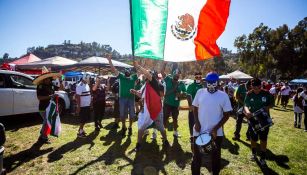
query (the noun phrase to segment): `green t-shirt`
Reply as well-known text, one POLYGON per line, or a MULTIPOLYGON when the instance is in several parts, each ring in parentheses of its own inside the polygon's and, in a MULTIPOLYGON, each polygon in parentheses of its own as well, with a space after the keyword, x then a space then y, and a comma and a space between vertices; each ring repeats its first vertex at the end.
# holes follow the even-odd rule
POLYGON ((199 89, 203 88, 203 85, 200 83, 196 83, 195 82, 191 83, 189 86, 188 84, 187 90, 187 94, 191 95, 192 97, 192 102, 196 94, 199 89))
POLYGON ((246 97, 244 101, 244 105, 249 108, 249 109, 252 113, 264 107, 267 107, 271 105, 273 100, 272 96, 269 92, 262 90, 258 93, 260 94, 254 94, 256 93, 252 92, 247 93, 246 97))
MULTIPOLYGON (((173 83, 173 79, 169 76, 166 76, 164 80, 166 86, 166 90, 164 98, 164 104, 171 105, 169 106, 179 107, 180 101, 180 99, 176 98, 176 94, 174 90, 173 91, 175 84, 173 83)), ((176 90, 177 93, 185 92, 186 90, 185 86, 182 82, 178 82, 178 84, 176 90)))
MULTIPOLYGON (((246 90, 245 84, 243 84, 239 85, 239 86, 235 92, 236 95, 240 95, 242 97, 243 104, 245 99, 247 92, 247 88, 246 90)), ((241 108, 244 104, 243 105, 238 99, 238 103, 241 108)))
POLYGON ((137 80, 137 76, 138 75, 134 74, 129 77, 126 77, 123 73, 119 73, 118 77, 119 81, 119 97, 122 98, 128 98, 133 99, 134 97, 134 95, 130 93, 130 89, 134 89, 135 81, 137 80))

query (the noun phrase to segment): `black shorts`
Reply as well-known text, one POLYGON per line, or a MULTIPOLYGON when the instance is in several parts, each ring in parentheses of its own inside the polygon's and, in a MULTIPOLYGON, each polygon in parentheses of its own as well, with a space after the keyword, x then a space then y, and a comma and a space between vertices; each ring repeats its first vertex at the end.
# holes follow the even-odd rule
POLYGON ((163 118, 164 120, 164 124, 166 124, 165 122, 167 121, 170 115, 172 116, 173 120, 177 120, 178 119, 179 111, 179 107, 169 106, 171 105, 165 104, 164 105, 163 110, 164 114, 163 118))
POLYGON ((95 116, 95 117, 100 116, 100 117, 104 116, 105 110, 105 102, 103 101, 101 102, 99 102, 93 103, 93 108, 95 116))
POLYGON ((86 107, 82 107, 81 106, 79 115, 80 117, 80 122, 83 123, 87 123, 85 122, 89 121, 91 113, 90 108, 90 106, 86 107))
POLYGON ((254 141, 258 141, 259 138, 261 141, 267 141, 269 131, 269 127, 265 128, 263 131, 259 131, 256 133, 254 132, 251 126, 249 128, 248 126, 249 135, 250 133, 250 138, 254 141))

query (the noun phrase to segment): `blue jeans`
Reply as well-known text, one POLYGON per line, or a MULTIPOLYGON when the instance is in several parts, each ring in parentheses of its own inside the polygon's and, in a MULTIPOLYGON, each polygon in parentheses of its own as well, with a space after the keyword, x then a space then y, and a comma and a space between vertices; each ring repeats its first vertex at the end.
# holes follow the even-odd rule
POLYGON ((128 116, 128 111, 129 113, 129 117, 130 119, 134 119, 135 115, 135 100, 133 99, 125 98, 121 98, 120 96, 119 100, 120 116, 121 119, 126 119, 128 116))

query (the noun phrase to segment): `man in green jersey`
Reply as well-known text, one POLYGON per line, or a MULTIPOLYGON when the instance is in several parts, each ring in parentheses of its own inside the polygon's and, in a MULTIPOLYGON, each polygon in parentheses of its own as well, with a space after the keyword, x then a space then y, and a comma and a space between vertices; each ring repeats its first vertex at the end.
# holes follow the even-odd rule
MULTIPOLYGON (((248 120, 249 120, 253 117, 253 113, 258 110, 262 108, 269 114, 269 108, 273 106, 272 105, 273 98, 268 91, 261 89, 261 80, 257 78, 251 79, 251 83, 252 89, 248 92, 244 101, 244 111, 248 120)), ((256 160, 256 149, 258 137, 260 140, 260 150, 261 148, 260 157, 260 161, 259 161, 262 166, 266 166, 265 157, 266 150, 267 144, 267 140, 269 131, 269 127, 267 127, 263 130, 261 130, 256 133, 252 130, 252 127, 249 127, 249 132, 251 139, 251 145, 252 153, 251 160, 254 161, 256 160)))
POLYGON ((131 75, 131 71, 127 69, 126 69, 124 73, 119 72, 113 65, 112 63, 111 56, 108 56, 107 58, 109 62, 112 72, 118 77, 119 83, 119 101, 120 117, 122 124, 122 136, 125 136, 127 128, 126 127, 125 122, 128 116, 128 111, 129 113, 129 122, 128 135, 132 135, 132 124, 135 117, 135 99, 134 95, 130 93, 130 89, 135 89, 135 82, 137 79, 137 75, 135 74, 131 75))
MULTIPOLYGON (((244 116, 243 109, 244 104, 244 100, 246 96, 246 94, 251 88, 251 83, 252 82, 248 81, 245 83, 240 84, 237 90, 236 89, 235 97, 238 103, 238 105, 236 115, 237 119, 236 120, 236 125, 233 140, 239 140, 240 138, 240 133, 244 116)), ((250 138, 248 133, 250 133, 247 130, 246 136, 249 141, 250 138)))
MULTIPOLYGON (((182 82, 179 82, 179 80, 181 73, 179 69, 175 69, 172 75, 174 76, 169 75, 164 78, 164 82, 166 89, 164 97, 163 105, 164 119, 164 126, 167 127, 168 123, 168 119, 170 115, 172 116, 173 120, 174 136, 176 137, 180 137, 180 136, 177 130, 178 126, 178 117, 179 113, 180 97, 181 93, 186 91, 185 86, 182 82)), ((162 69, 162 73, 164 74, 164 69, 162 69)))

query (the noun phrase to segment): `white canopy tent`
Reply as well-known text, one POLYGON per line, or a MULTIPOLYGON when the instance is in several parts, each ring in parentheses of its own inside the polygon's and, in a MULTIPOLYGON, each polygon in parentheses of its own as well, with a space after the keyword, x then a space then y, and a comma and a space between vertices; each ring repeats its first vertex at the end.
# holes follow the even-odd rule
POLYGON ((234 78, 232 79, 243 80, 248 80, 253 78, 253 77, 249 75, 238 70, 235 71, 230 73, 226 75, 222 75, 218 77, 222 80, 226 80, 230 79, 234 78))
MULTIPOLYGON (((62 66, 61 69, 77 71, 85 71, 98 72, 102 71, 104 72, 108 70, 109 70, 110 66, 107 58, 101 57, 97 57, 93 56, 83 60, 75 64, 66 66, 62 66)), ((114 60, 112 60, 113 65, 117 68, 121 69, 126 68, 131 68, 134 67, 130 65, 125 63, 114 60)))
POLYGON ((24 64, 17 65, 16 68, 19 69, 40 69, 44 66, 48 68, 58 68, 60 66, 64 66, 71 65, 76 63, 78 62, 67 58, 66 58, 58 56, 54 56, 56 57, 52 57, 38 61, 33 62, 24 64))

